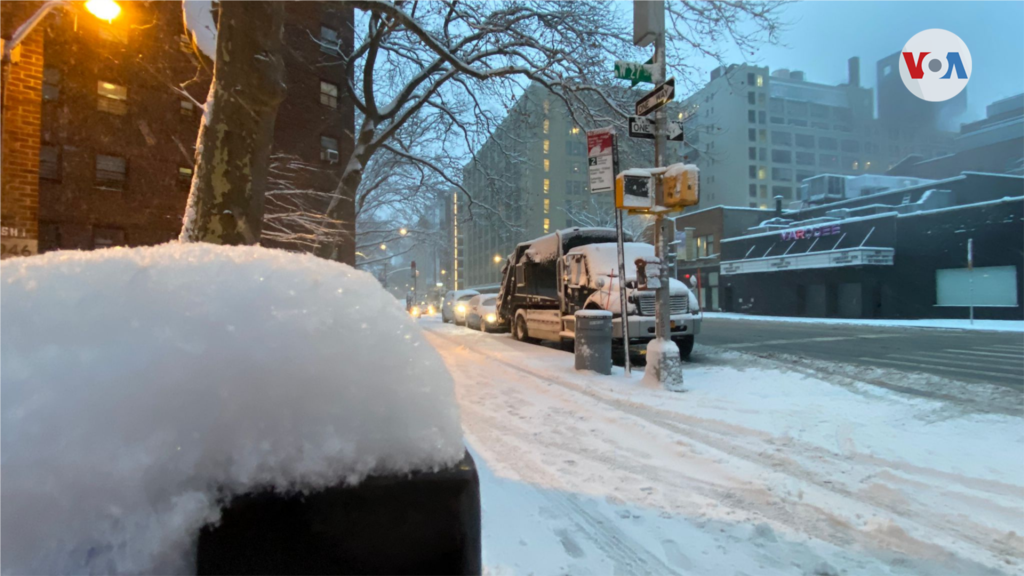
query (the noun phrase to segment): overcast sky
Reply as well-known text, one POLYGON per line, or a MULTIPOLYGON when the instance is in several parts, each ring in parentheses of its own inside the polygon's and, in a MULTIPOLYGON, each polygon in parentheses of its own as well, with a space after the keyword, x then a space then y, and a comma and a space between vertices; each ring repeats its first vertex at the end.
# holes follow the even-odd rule
POLYGON ((782 38, 784 46, 766 46, 754 57, 759 65, 767 65, 772 69, 785 68, 805 71, 807 80, 827 84, 847 82, 847 59, 852 56, 861 57, 861 84, 868 87, 875 86, 875 62, 883 57, 899 51, 914 34, 930 28, 942 28, 957 34, 971 51, 973 71, 968 86, 968 111, 962 122, 984 117, 984 107, 996 100, 1024 92, 1024 2, 834 2, 819 1, 794 3, 786 8, 785 19, 793 24, 782 38))

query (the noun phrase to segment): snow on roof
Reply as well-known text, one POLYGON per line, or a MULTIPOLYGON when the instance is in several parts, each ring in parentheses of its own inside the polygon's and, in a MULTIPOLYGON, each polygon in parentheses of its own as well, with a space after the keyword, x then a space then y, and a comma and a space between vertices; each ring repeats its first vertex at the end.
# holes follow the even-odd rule
POLYGON ((334 262, 265 248, 167 244, 160 247, 57 252, 0 262, 3 339, 0 346, 3 392, 0 444, 3 456, 3 572, 8 573, 194 573, 194 542, 202 525, 218 520, 220 503, 233 495, 263 488, 304 492, 340 483, 355 484, 370 475, 398 474, 453 465, 464 452, 451 375, 413 321, 371 275, 334 262))

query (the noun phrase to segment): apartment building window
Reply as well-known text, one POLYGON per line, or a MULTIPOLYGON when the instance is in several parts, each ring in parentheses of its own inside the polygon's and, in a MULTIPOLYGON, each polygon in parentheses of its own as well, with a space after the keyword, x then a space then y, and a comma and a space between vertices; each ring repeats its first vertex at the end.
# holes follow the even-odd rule
POLYGON ((544 119, 543 124, 543 132, 544 134, 548 134, 550 129, 550 123, 549 119, 544 119))
POLYGON ((811 121, 811 127, 817 129, 827 130, 829 129, 829 125, 827 123, 815 121, 811 121))
MULTIPOLYGON (((795 177, 797 182, 801 182, 806 179, 813 177, 816 174, 812 172, 802 171, 797 170, 795 177)), ((813 156, 812 159, 813 162, 813 156)))
POLYGON ((785 123, 784 118, 780 116, 772 116, 769 121, 773 124, 779 124, 781 125, 785 123))
MULTIPOLYGON (((838 143, 835 138, 825 137, 820 137, 818 140, 818 146, 823 150, 828 150, 833 151, 838 149, 838 143)), ((806 147, 813 147, 813 138, 810 145, 806 147)))
POLYGON ((788 168, 778 167, 772 167, 772 179, 782 181, 791 181, 792 179, 793 173, 792 169, 788 168))
POLYGON ((773 98, 775 97, 769 99, 769 110, 772 114, 776 114, 781 115, 784 113, 784 100, 780 98, 773 98))
POLYGON ((543 221, 543 231, 548 234, 550 227, 550 219, 546 217, 543 221))
POLYGON ((544 194, 548 194, 549 193, 550 185, 550 180, 548 179, 544 179, 543 182, 543 190, 544 194))
POLYGON ((819 158, 821 166, 828 167, 838 167, 839 165, 838 157, 836 155, 822 154, 819 158))
POLYGON ((60 92, 61 72, 55 68, 45 67, 43 71, 42 97, 43 101, 55 101, 59 100, 60 92))
POLYGON ((544 172, 546 173, 550 171, 550 160, 546 158, 543 161, 544 172))
POLYGON ((767 168, 764 166, 760 166, 757 173, 757 177, 759 180, 763 180, 767 179, 767 168))
POLYGON ((127 100, 127 87, 103 81, 97 81, 97 110, 117 115, 122 115, 126 114, 128 109, 127 100))
POLYGON ((191 118, 194 114, 194 105, 192 101, 184 99, 180 100, 179 110, 181 115, 191 118))
POLYGON ((757 177, 757 168, 755 165, 752 165, 748 166, 748 174, 749 178, 754 179, 757 177))
POLYGON ((549 114, 550 110, 550 101, 546 99, 543 102, 543 108, 544 114, 549 114))
POLYGON ((543 153, 547 155, 550 151, 550 141, 546 139, 543 142, 543 153))
POLYGON ((748 130, 748 140, 752 142, 756 142, 756 129, 752 128, 751 128, 749 129, 748 130))
POLYGON ((182 182, 191 182, 193 173, 193 169, 190 167, 178 167, 178 180, 182 182))
POLYGON ((759 196, 762 198, 767 198, 768 190, 768 189, 767 185, 759 185, 759 196))
POLYGON ((95 162, 95 187, 112 190, 124 190, 126 179, 126 169, 127 167, 125 158, 105 155, 96 155, 95 162))
POLYGON ((755 75, 752 73, 748 73, 747 76, 747 84, 752 87, 755 83, 755 75))
POLYGON ((764 107, 766 103, 766 95, 764 92, 760 92, 759 94, 758 92, 758 104, 760 107, 764 107))
POLYGON ((860 142, 855 140, 843 140, 841 143, 841 150, 845 152, 860 153, 860 142))
MULTIPOLYGON (((814 143, 815 141, 814 136, 806 134, 799 134, 799 133, 795 135, 795 143, 797 147, 804 148, 814 148, 815 144, 814 143)), ((819 144, 823 148, 825 148, 823 141, 827 139, 823 138, 819 142, 819 144)))
POLYGON ((321 25, 320 42, 320 51, 329 54, 338 54, 339 39, 338 30, 321 25))
POLYGON ((781 196, 785 199, 792 199, 793 189, 789 186, 773 186, 772 190, 773 196, 781 196))
POLYGON ((708 235, 706 236, 698 236, 696 239, 696 253, 697 258, 703 258, 715 255, 714 248, 714 235, 708 235))
POLYGON ((796 152, 795 156, 796 164, 801 165, 813 166, 815 163, 814 154, 809 152, 796 152))
POLYGON ((338 103, 338 96, 339 92, 338 85, 322 80, 320 82, 320 103, 336 110, 338 103))
POLYGON ((786 103, 786 110, 789 115, 804 118, 808 116, 808 102, 800 102, 791 100, 786 103))
POLYGON ((767 161, 767 148, 759 148, 759 154, 758 156, 760 161, 767 161))
POLYGON ((61 151, 60 147, 51 145, 44 145, 40 147, 39 170, 39 177, 44 179, 57 181, 61 181, 61 151))
POLYGON ((548 198, 544 198, 543 201, 543 210, 545 215, 549 214, 550 212, 550 199, 548 198))
POLYGON ((858 170, 859 168, 859 161, 854 160, 853 162, 852 160, 851 169, 854 170, 858 170))
POLYGON ((754 110, 748 110, 748 123, 752 124, 756 123, 756 111, 754 110))
POLYGON ((751 91, 749 92, 748 93, 748 104, 751 105, 755 105, 756 103, 756 96, 755 92, 751 91))
POLYGON ((763 87, 763 76, 759 74, 758 74, 756 78, 756 86, 761 87, 763 87))
POLYGON ((580 173, 581 171, 581 162, 577 161, 573 161, 572 163, 571 161, 571 169, 572 173, 580 173))
POLYGON ((757 185, 755 184, 750 184, 749 187, 749 196, 753 198, 756 198, 757 194, 757 185))
POLYGON ((790 150, 782 149, 772 149, 772 162, 779 163, 788 164, 792 163, 792 153, 790 150))
POLYGON ((788 132, 772 131, 771 135, 772 143, 776 145, 792 146, 792 134, 788 132))
POLYGON ((811 103, 810 108, 810 117, 815 118, 824 119, 829 117, 828 107, 824 105, 816 104, 811 103))
POLYGON ((761 128, 758 132, 758 138, 759 142, 763 143, 767 143, 767 131, 761 128))
POLYGON ((338 139, 331 137, 322 135, 320 138, 321 144, 321 160, 333 164, 339 162, 338 139))
POLYGON ((787 122, 788 125, 803 127, 807 127, 808 123, 806 120, 794 118, 790 118, 787 122))
POLYGON ((748 158, 751 160, 756 160, 757 158, 757 152, 755 147, 749 147, 748 150, 748 158))
POLYGON ((757 208, 758 206, 759 205, 755 202, 749 202, 749 207, 752 208, 757 208))
POLYGON ((758 114, 758 123, 763 125, 766 124, 766 112, 764 111, 759 111, 758 114))

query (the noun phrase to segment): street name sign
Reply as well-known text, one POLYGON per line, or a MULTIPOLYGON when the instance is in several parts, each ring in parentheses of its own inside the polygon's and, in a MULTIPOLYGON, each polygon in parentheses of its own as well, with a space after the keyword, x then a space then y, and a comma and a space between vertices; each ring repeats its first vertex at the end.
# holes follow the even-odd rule
POLYGON ((636 104, 636 116, 644 116, 664 106, 674 99, 674 78, 670 78, 667 82, 658 86, 653 90, 641 98, 636 104))
MULTIPOLYGON (((634 138, 651 139, 655 139, 655 122, 651 119, 641 116, 629 116, 629 136, 634 138)), ((668 124, 667 141, 683 141, 684 137, 684 131, 682 122, 678 121, 670 121, 668 124)))
POLYGON ((653 84, 651 71, 648 65, 653 65, 653 58, 643 64, 627 61, 619 60, 614 63, 614 77, 618 79, 627 80, 631 80, 631 86, 635 86, 641 82, 653 84))
POLYGON ((610 127, 587 132, 589 185, 592 193, 613 192, 615 187, 616 142, 613 128, 610 127))

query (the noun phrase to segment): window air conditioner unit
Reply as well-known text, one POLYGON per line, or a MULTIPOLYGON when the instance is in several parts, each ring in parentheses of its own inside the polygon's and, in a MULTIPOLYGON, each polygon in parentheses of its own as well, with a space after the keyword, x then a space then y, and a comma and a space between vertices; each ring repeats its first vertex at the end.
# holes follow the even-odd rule
POLYGON ((339 161, 339 154, 337 150, 327 150, 327 159, 330 164, 337 164, 339 161))

